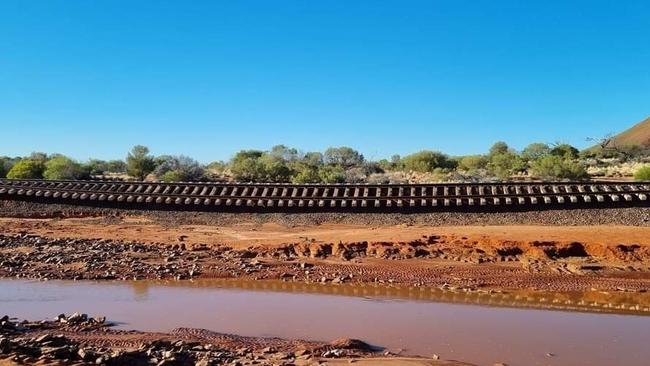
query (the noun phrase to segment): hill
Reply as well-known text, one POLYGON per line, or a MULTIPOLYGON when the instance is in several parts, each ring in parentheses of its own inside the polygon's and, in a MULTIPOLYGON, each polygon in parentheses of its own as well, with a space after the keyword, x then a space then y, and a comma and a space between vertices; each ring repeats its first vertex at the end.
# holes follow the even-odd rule
POLYGON ((642 145, 650 148, 650 117, 649 117, 632 127, 617 135, 612 138, 612 142, 615 146, 638 145, 642 145))

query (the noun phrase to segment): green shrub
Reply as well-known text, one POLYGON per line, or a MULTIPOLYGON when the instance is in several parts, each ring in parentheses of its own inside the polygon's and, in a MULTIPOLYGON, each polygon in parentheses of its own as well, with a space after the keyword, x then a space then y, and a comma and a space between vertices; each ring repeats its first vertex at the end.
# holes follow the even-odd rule
POLYGON ((86 179, 90 177, 90 166, 83 166, 69 158, 61 155, 59 155, 52 158, 45 163, 45 169, 42 176, 46 179, 55 180, 86 179))
POLYGON ((526 166, 523 160, 516 153, 509 151, 492 154, 490 156, 490 160, 487 166, 490 173, 501 179, 505 179, 519 172, 524 171, 526 166))
POLYGON ((437 168, 455 168, 455 163, 450 160, 448 156, 442 153, 433 151, 424 150, 407 156, 400 160, 406 170, 418 172, 432 172, 437 168))
POLYGON ((42 162, 29 159, 23 159, 14 164, 7 174, 7 178, 14 179, 39 179, 43 177, 44 165, 42 162))
POLYGON ((296 172, 291 178, 291 182, 296 184, 313 183, 317 183, 321 182, 321 177, 320 179, 318 168, 310 167, 304 167, 296 172))
POLYGON ((165 182, 172 182, 185 181, 184 177, 182 173, 178 171, 171 171, 171 170, 166 172, 161 176, 157 178, 165 182))
POLYGON ((549 155, 544 157, 543 157, 532 163, 531 168, 531 174, 542 179, 561 179, 580 180, 587 179, 588 175, 584 167, 575 160, 555 155, 549 155))
POLYGON ((650 181, 650 166, 644 166, 636 171, 634 175, 634 179, 637 181, 650 181))
POLYGON ((320 167, 318 174, 322 183, 341 183, 345 182, 345 170, 339 166, 325 165, 320 167))
POLYGON ((461 157, 458 164, 458 169, 466 171, 475 171, 481 169, 486 169, 488 161, 486 157, 482 155, 471 155, 467 156, 461 157))

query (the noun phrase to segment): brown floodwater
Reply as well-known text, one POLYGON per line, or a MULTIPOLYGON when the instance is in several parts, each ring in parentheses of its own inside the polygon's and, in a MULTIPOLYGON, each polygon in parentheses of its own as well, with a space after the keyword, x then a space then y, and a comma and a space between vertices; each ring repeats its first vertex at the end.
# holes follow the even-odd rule
POLYGON ((14 280, 0 280, 0 313, 31 319, 50 318, 62 312, 80 311, 94 315, 105 315, 124 329, 167 331, 177 327, 192 327, 249 336, 293 338, 327 341, 342 337, 356 338, 408 355, 430 356, 435 353, 446 359, 454 359, 486 366, 502 362, 512 365, 648 365, 650 349, 646 344, 650 334, 650 294, 589 292, 585 293, 546 294, 521 292, 501 293, 455 292, 416 288, 384 287, 369 285, 328 285, 256 281, 104 282, 99 283, 63 281, 37 282, 14 280))

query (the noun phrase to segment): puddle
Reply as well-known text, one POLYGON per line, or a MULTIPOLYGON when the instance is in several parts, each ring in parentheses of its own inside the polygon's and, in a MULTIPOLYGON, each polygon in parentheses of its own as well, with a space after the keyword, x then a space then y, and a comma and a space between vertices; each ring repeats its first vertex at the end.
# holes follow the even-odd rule
POLYGON ((342 337, 358 338, 403 354, 427 356, 438 354, 445 359, 454 359, 486 366, 501 362, 511 365, 647 365, 650 349, 644 345, 650 337, 650 294, 611 293, 533 294, 522 292, 502 294, 452 292, 415 288, 395 288, 351 285, 331 286, 281 282, 249 281, 139 282, 80 282, 64 281, 34 282, 14 280, 0 280, 0 313, 31 319, 51 318, 59 313, 78 311, 96 315, 104 315, 120 324, 119 328, 155 331, 168 331, 176 327, 193 327, 249 336, 270 336, 328 341, 342 337))

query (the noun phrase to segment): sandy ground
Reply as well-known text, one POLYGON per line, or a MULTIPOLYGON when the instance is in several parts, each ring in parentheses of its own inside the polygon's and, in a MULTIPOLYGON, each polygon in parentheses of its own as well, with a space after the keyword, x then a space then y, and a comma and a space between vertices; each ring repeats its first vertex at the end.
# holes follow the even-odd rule
POLYGON ((182 225, 174 227, 163 226, 145 217, 127 217, 116 223, 109 223, 96 218, 42 219, 28 219, 0 218, 0 227, 4 233, 15 233, 26 232, 56 238, 110 239, 156 243, 175 243, 183 236, 182 241, 188 244, 226 245, 235 248, 247 248, 253 246, 275 246, 306 241, 320 243, 351 242, 407 242, 434 235, 479 242, 495 241, 500 242, 531 242, 535 241, 578 242, 596 246, 605 246, 623 244, 636 244, 650 247, 650 227, 618 226, 609 225, 597 226, 550 226, 528 225, 476 226, 444 226, 406 225, 377 226, 342 224, 326 224, 289 227, 274 223, 243 223, 236 225, 221 226, 197 225, 182 225))

